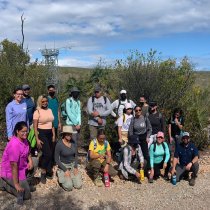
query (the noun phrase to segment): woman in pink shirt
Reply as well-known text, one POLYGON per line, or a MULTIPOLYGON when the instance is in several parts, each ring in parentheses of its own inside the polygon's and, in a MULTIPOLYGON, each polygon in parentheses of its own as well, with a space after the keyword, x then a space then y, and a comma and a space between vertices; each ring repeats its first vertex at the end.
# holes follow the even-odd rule
POLYGON ((47 96, 43 95, 42 95, 38 97, 37 104, 37 109, 34 113, 33 118, 34 130, 38 149, 41 149, 42 153, 41 160, 40 159, 41 171, 41 182, 46 185, 46 177, 52 178, 52 168, 53 148, 53 143, 55 140, 55 133, 53 125, 54 117, 51 109, 48 108, 48 100, 47 96))
POLYGON ((12 136, 5 149, 3 153, 1 166, 0 177, 0 186, 1 190, 5 190, 10 193, 16 196, 20 199, 18 204, 22 204, 24 198, 26 200, 31 198, 31 189, 28 182, 26 177, 26 173, 27 171, 32 169, 33 167, 33 163, 32 159, 30 155, 29 145, 27 139, 28 128, 26 123, 23 121, 16 123, 14 130, 14 136, 12 136), (20 201, 21 199, 22 197, 22 201, 20 201))

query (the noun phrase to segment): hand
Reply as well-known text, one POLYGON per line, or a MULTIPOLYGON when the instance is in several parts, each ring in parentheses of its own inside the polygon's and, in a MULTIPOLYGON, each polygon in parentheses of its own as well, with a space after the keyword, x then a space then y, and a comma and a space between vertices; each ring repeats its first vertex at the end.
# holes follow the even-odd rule
POLYGON ((70 177, 71 175, 70 176, 70 171, 68 169, 64 174, 65 177, 70 177))
POLYGON ((163 165, 163 169, 166 169, 167 165, 167 163, 164 163, 163 165))
POLYGON ((175 118, 175 124, 178 125, 179 123, 178 118, 175 118))
POLYGON ((171 175, 175 175, 173 174, 177 172, 176 171, 174 167, 173 167, 171 171, 171 175))
POLYGON ((150 139, 148 138, 146 138, 147 143, 151 142, 150 141, 150 139))
POLYGON ((75 176, 78 174, 78 168, 74 168, 74 171, 73 172, 75 176))
POLYGON ((92 114, 93 117, 95 117, 99 116, 99 112, 98 111, 94 111, 92 114))
POLYGON ((103 160, 104 159, 106 159, 106 155, 99 154, 99 158, 103 160))
POLYGON ((53 135, 52 140, 52 142, 55 142, 55 135, 53 135))
POLYGON ((152 179, 154 176, 154 168, 151 168, 150 173, 150 178, 152 179))
POLYGON ((98 124, 101 125, 103 124, 103 120, 100 118, 98 118, 98 124))
POLYGON ((120 139, 118 140, 121 145, 123 143, 122 139, 120 139))
POLYGON ((136 172, 135 175, 137 178, 140 178, 140 173, 136 172))
POLYGON ((27 169, 30 170, 32 170, 34 166, 33 167, 33 162, 31 161, 29 161, 27 165, 27 169))
POLYGON ((24 190, 25 189, 21 187, 19 183, 18 183, 14 185, 17 192, 23 192, 24 190))
POLYGON ((76 125, 75 127, 77 131, 79 131, 81 127, 80 125, 76 125))
POLYGON ((104 168, 104 173, 108 173, 109 169, 109 165, 107 163, 106 166, 104 168))
POLYGON ((37 142, 37 148, 40 149, 42 148, 42 144, 44 144, 41 140, 37 139, 36 144, 37 142))
POLYGON ((171 137, 169 139, 171 145, 173 141, 173 138, 171 137))
POLYGON ((186 169, 188 171, 191 169, 192 165, 191 161, 190 163, 187 164, 186 169))

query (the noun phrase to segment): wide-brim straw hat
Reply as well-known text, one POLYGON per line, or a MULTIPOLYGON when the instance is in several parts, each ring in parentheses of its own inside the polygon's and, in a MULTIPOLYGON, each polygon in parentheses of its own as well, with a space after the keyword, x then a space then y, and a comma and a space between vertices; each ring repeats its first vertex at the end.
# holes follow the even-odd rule
POLYGON ((74 127, 70 126, 66 125, 67 126, 63 126, 61 134, 66 133, 68 133, 73 134, 78 132, 72 128, 74 127))

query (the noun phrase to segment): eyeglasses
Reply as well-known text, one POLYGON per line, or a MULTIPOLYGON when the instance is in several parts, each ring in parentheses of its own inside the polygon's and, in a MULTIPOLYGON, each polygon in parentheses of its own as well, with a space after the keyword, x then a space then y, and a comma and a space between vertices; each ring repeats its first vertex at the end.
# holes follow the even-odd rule
POLYGON ((135 112, 141 112, 143 110, 139 109, 136 109, 135 112))
POLYGON ((23 94, 16 93, 17 96, 23 96, 23 94))
POLYGON ((19 131, 23 134, 27 134, 29 132, 27 131, 19 131))

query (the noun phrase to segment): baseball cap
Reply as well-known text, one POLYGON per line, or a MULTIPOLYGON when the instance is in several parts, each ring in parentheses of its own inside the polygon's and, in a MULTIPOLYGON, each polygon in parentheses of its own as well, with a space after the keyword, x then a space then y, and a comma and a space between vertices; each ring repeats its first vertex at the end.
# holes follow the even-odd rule
POLYGON ((126 103, 125 105, 125 109, 132 109, 133 108, 131 104, 132 103, 126 103))
POLYGON ((74 92, 80 92, 78 88, 76 87, 72 87, 70 91, 71 93, 74 92))
POLYGON ((157 137, 156 135, 157 138, 160 137, 164 138, 164 133, 160 131, 157 133, 157 137))
POLYGON ((122 90, 121 89, 120 94, 126 94, 128 92, 126 90, 122 90))
POLYGON ((100 86, 96 86, 94 90, 96 92, 100 92, 101 90, 100 86))
POLYGON ((24 90, 30 89, 30 86, 28 84, 24 84, 22 87, 23 91, 24 90))
POLYGON ((182 137, 186 137, 185 136, 189 137, 190 136, 189 132, 183 132, 182 135, 182 137))

